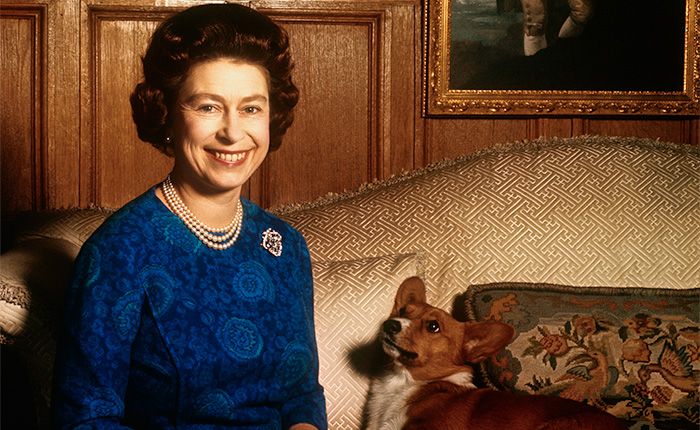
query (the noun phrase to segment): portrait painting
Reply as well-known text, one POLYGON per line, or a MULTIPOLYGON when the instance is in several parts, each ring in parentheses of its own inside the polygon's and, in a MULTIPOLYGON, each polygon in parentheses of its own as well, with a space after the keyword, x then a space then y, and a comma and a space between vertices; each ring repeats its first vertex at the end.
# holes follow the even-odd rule
POLYGON ((513 114, 647 114, 696 115, 700 113, 698 95, 698 0, 426 0, 426 49, 424 62, 426 81, 426 110, 429 115, 513 114))

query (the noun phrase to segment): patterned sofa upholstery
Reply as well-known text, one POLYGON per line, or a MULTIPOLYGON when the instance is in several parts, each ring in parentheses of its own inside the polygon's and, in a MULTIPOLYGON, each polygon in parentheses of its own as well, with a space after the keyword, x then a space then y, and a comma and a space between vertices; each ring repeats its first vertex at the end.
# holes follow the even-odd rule
MULTIPOLYGON (((369 379, 382 369, 383 357, 375 339, 376 329, 389 312, 397 286, 406 277, 419 275, 427 282, 429 302, 451 310, 459 318, 498 318, 516 327, 517 338, 507 350, 478 370, 483 383, 501 389, 562 395, 591 403, 627 420, 631 429, 697 428, 700 421, 697 386, 700 379, 699 289, 700 285, 700 149, 645 139, 585 136, 566 139, 544 139, 505 145, 367 186, 353 192, 277 209, 278 213, 301 231, 307 239, 314 269, 317 338, 331 429, 361 429, 369 379)), ((2 341, 18 351, 34 375, 39 416, 45 415, 49 392, 56 306, 67 275, 64 270, 85 238, 110 212, 99 210, 62 211, 22 229, 1 259, 0 322, 2 341)))

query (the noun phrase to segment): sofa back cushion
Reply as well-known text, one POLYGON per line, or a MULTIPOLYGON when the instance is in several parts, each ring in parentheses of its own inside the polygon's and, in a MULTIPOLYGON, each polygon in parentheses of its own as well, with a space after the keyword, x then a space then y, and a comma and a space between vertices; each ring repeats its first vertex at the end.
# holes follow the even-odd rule
POLYGON ((648 139, 583 136, 576 138, 540 140, 499 147, 366 187, 358 192, 327 198, 310 204, 283 208, 278 212, 302 232, 308 243, 313 260, 349 260, 396 253, 425 252, 425 269, 429 300, 446 307, 467 285, 497 282, 537 282, 583 286, 689 288, 700 286, 700 150, 696 147, 661 143, 648 139), (454 290, 441 289, 442 279, 453 279, 454 290))

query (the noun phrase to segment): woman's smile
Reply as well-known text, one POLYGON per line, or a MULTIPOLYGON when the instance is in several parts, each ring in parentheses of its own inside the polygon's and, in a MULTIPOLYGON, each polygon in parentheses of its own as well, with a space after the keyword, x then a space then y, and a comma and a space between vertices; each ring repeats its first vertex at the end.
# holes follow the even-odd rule
POLYGON ((214 156, 218 161, 223 163, 226 165, 237 166, 243 164, 243 163, 247 157, 248 151, 242 152, 225 152, 223 151, 205 150, 214 156))

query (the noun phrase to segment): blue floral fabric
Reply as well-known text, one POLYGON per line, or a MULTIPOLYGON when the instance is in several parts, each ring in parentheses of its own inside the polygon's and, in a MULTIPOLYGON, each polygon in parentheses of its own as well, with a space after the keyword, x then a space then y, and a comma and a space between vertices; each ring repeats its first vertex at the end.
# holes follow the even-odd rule
POLYGON ((57 353, 53 403, 55 428, 90 429, 134 428, 143 429, 282 429, 303 421, 323 429, 327 426, 323 391, 318 382, 318 362, 313 323, 313 297, 310 259, 304 238, 292 227, 244 199, 244 219, 241 234, 233 247, 223 251, 206 248, 157 197, 153 188, 115 213, 86 241, 76 261, 74 278, 66 300, 64 333, 57 353), (262 233, 270 228, 282 235, 282 253, 278 258, 261 245, 262 233))

